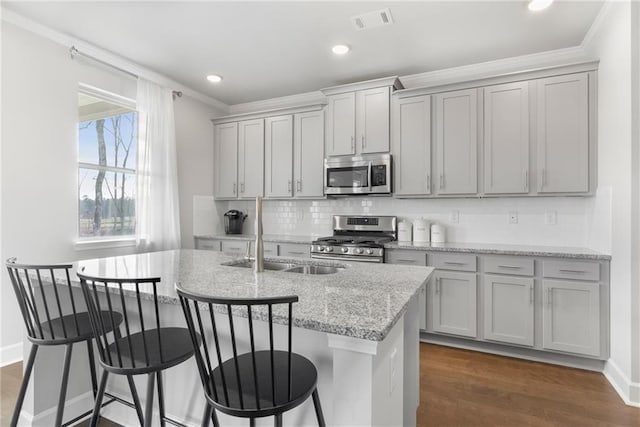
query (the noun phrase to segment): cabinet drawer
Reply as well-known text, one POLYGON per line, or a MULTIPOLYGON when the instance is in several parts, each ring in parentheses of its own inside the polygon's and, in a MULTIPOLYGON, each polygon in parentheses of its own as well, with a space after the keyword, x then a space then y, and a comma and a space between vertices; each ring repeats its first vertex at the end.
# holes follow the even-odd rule
POLYGON ((279 244, 279 256, 300 257, 310 257, 310 245, 294 244, 279 244))
POLYGON ((427 253, 422 251, 400 250, 386 250, 385 253, 385 262, 392 264, 403 264, 408 265, 427 266, 427 253))
POLYGON ((195 243, 195 247, 196 249, 207 250, 220 251, 221 245, 219 240, 205 239, 196 239, 195 243))
POLYGON ((264 255, 267 256, 277 256, 278 254, 278 245, 275 243, 269 243, 265 242, 263 243, 264 255))
POLYGON ((534 276, 534 261, 532 258, 508 256, 486 256, 484 259, 484 269, 485 273, 493 273, 515 275, 530 276, 534 276))
POLYGON ((473 254, 432 253, 429 257, 429 265, 439 269, 449 270, 468 271, 476 272, 477 268, 477 257, 473 254))
POLYGON ((221 243, 221 249, 223 253, 236 254, 246 254, 247 250, 247 245, 251 241, 229 240, 230 241, 223 240, 221 243))
POLYGON ((543 277, 581 280, 594 281, 598 281, 600 278, 600 264, 596 262, 575 261, 557 260, 548 260, 543 262, 543 277))

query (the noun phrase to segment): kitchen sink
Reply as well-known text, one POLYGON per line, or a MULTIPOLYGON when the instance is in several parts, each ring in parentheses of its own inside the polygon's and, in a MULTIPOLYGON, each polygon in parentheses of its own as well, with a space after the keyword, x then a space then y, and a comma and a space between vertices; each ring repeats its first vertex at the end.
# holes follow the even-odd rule
MULTIPOLYGON (((280 262, 268 261, 264 261, 263 264, 265 270, 271 270, 276 271, 287 270, 297 266, 297 264, 280 262)), ((223 265, 246 268, 254 268, 255 261, 251 260, 245 260, 241 261, 236 261, 224 264, 223 265)))
POLYGON ((313 275, 328 274, 338 273, 339 269, 340 268, 332 266, 308 265, 299 265, 292 268, 285 270, 288 272, 313 275))

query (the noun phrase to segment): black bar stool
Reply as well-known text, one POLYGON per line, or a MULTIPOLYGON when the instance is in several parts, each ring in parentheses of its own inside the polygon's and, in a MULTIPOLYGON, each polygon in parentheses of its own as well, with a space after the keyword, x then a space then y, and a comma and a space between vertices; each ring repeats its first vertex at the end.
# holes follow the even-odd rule
POLYGON ((171 327, 162 327, 156 286, 162 280, 156 277, 152 278, 118 279, 94 277, 78 273, 96 340, 101 365, 104 369, 100 382, 93 415, 89 426, 96 427, 99 416, 99 412, 109 373, 128 376, 143 374, 147 374, 146 406, 143 417, 139 401, 134 397, 139 419, 144 426, 151 426, 155 382, 157 379, 157 386, 160 417, 160 423, 163 427, 166 422, 176 425, 183 425, 166 417, 164 410, 164 398, 161 371, 177 365, 193 356, 194 350, 192 338, 198 343, 199 337, 193 337, 187 328, 171 327), (125 333, 109 342, 106 331, 113 326, 114 318, 99 315, 106 309, 110 314, 117 308, 123 312, 125 333), (148 292, 152 292, 150 305, 143 303, 144 297, 148 292), (134 330, 134 323, 140 324, 134 330))
MULTIPOLYGON (((12 427, 17 424, 39 346, 65 345, 66 349, 56 415, 55 426, 61 426, 63 417, 73 344, 86 341, 94 398, 97 392, 97 383, 92 340, 94 336, 92 331, 88 313, 84 309, 80 310, 73 293, 70 278, 71 265, 34 265, 18 264, 16 258, 10 258, 5 262, 26 328, 28 338, 32 345, 11 422, 12 427)), ((97 315, 105 321, 108 315, 112 321, 105 329, 105 333, 116 332, 123 319, 121 313, 102 311, 97 315)), ((69 421, 65 425, 70 424, 88 415, 90 411, 69 421)), ((134 383, 130 383, 132 392, 135 396, 134 383)))
POLYGON ((196 358, 207 403, 201 426, 208 426, 211 419, 215 427, 219 426, 215 410, 237 417, 249 418, 251 427, 255 425, 255 418, 275 416, 275 426, 281 426, 283 413, 300 405, 311 395, 319 425, 324 427, 325 423, 317 390, 317 371, 311 360, 292 352, 292 305, 299 300, 297 296, 254 299, 234 299, 206 297, 189 293, 178 287, 178 292, 196 352, 196 358), (288 351, 275 350, 273 328, 274 305, 288 305, 288 351), (239 355, 233 317, 234 306, 238 310, 246 310, 251 351, 239 355), (216 323, 213 305, 222 306, 226 309, 233 356, 223 362, 220 338, 222 325, 216 323), (255 351, 253 317, 267 320, 269 328, 269 350, 255 351), (211 330, 213 335, 213 343, 207 343, 206 336, 211 336, 211 330), (212 364, 211 355, 216 358, 217 367, 212 364))

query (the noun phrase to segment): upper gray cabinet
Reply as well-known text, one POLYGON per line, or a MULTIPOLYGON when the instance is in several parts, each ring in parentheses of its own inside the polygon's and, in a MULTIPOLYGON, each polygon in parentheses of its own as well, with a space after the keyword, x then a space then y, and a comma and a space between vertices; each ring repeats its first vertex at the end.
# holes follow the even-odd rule
POLYGON ((323 89, 322 92, 327 96, 326 151, 327 156, 356 155, 368 153, 389 152, 390 148, 389 140, 390 136, 390 94, 394 88, 402 88, 396 76, 323 89))
POLYGON ((590 152, 589 133, 589 77, 587 73, 579 73, 541 79, 537 81, 537 158, 538 174, 537 189, 538 193, 585 193, 589 191, 590 152))
POLYGON ((254 120, 243 121, 238 123, 238 194, 238 198, 253 198, 263 193, 263 179, 262 181, 264 158, 264 119, 256 119, 254 120))
POLYGON ((235 199, 238 193, 237 178, 238 144, 238 122, 215 125, 214 130, 215 181, 215 194, 216 198, 228 198, 235 199))
POLYGON ((478 109, 478 89, 463 90, 443 93, 435 95, 436 113, 435 127, 436 143, 436 150, 435 154, 436 162, 436 193, 444 195, 463 194, 474 194, 478 192, 477 179, 477 164, 478 138, 477 131, 478 109))
POLYGON ((293 165, 294 179, 295 184, 294 189, 294 196, 302 198, 319 198, 323 197, 324 188, 323 185, 324 164, 323 160, 324 156, 324 111, 313 111, 311 112, 294 114, 294 161, 293 165))
POLYGON ((270 117, 265 120, 265 197, 274 198, 293 197, 293 115, 282 116, 270 117))
POLYGON ((529 82, 517 82, 488 87, 484 88, 484 194, 520 194, 529 192, 529 82))
POLYGON ((394 105, 393 114, 393 124, 392 151, 394 162, 394 190, 396 195, 417 196, 431 194, 431 99, 429 95, 398 99, 394 105))

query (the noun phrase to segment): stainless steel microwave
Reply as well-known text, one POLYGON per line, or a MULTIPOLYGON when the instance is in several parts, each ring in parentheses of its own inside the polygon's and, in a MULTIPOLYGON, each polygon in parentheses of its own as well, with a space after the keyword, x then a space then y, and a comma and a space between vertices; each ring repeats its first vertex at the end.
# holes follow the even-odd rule
POLYGON ((390 194, 392 190, 391 183, 391 154, 367 154, 363 155, 350 157, 338 157, 325 159, 324 191, 325 195, 355 195, 378 194, 390 194))

